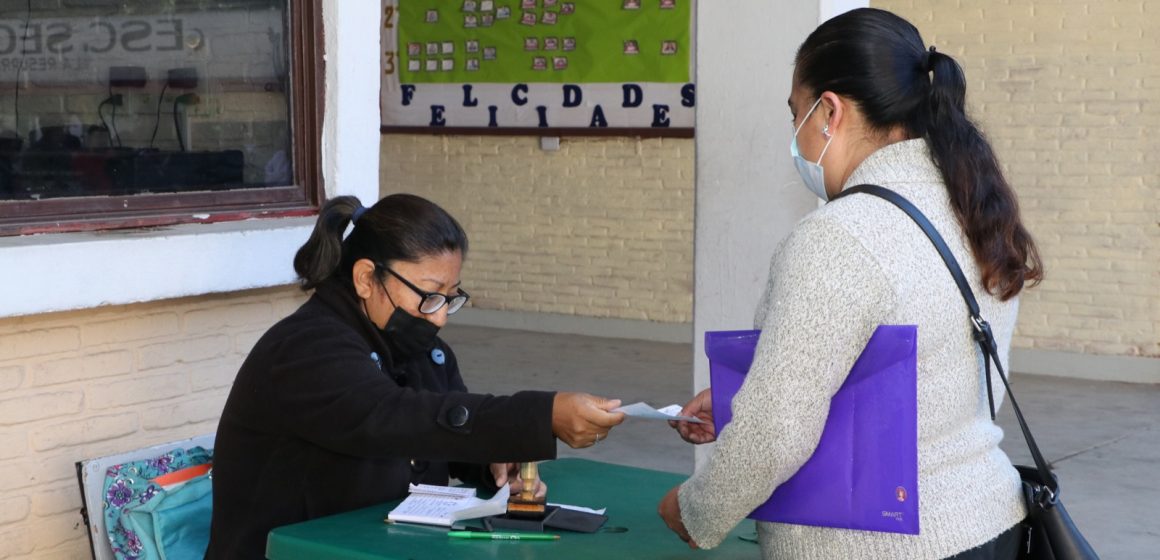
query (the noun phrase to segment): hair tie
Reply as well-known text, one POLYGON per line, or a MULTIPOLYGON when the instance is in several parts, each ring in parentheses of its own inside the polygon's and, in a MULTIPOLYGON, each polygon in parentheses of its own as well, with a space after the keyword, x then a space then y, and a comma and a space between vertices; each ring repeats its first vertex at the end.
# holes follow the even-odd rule
POLYGON ((925 72, 932 72, 934 69, 933 59, 935 54, 937 54, 936 47, 932 45, 926 53, 925 52, 923 63, 923 68, 925 72))
POLYGON ((353 211, 351 218, 351 224, 356 223, 367 210, 367 208, 360 206, 353 211))

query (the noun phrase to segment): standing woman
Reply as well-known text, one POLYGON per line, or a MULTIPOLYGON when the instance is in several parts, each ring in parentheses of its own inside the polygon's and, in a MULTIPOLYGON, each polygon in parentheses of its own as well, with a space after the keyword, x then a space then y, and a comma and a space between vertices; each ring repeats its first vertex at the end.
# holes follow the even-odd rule
POLYGON ((310 299, 293 314, 273 326, 258 341, 238 373, 221 418, 215 444, 213 517, 207 558, 263 558, 267 533, 275 527, 401 498, 411 483, 448 484, 449 477, 494 487, 508 482, 515 462, 555 458, 557 437, 573 447, 591 446, 623 419, 623 414, 608 412, 620 404, 586 394, 525 391, 507 397, 468 393, 450 348, 436 333, 470 296, 460 288, 460 270, 467 247, 467 236, 456 221, 440 207, 420 197, 396 193, 366 209, 353 197, 339 197, 324 204, 311 237, 295 256, 294 265, 304 290, 315 290, 310 299), (343 233, 351 223, 355 227, 344 240, 343 233))
MULTIPOLYGON (((772 260, 767 288, 754 320, 762 332, 751 369, 732 404, 733 415, 707 465, 662 500, 659 511, 670 527, 693 546, 712 547, 804 464, 818 446, 831 401, 876 327, 883 324, 917 324, 918 468, 920 535, 909 535, 759 522, 759 538, 765 558, 1014 558, 1019 542, 1017 526, 1025 515, 1018 474, 999 445, 1004 433, 990 418, 981 360, 962 298, 933 245, 901 210, 875 196, 853 195, 830 203, 807 215, 781 245, 772 260)), ((865 183, 881 185, 914 202, 941 233, 964 271, 997 338, 1003 363, 1007 361, 1021 290, 1043 276, 1036 248, 1021 222, 1015 196, 1005 179, 989 144, 964 113, 965 76, 950 56, 926 48, 916 28, 891 12, 860 8, 828 20, 809 35, 797 53, 789 103, 795 132, 791 150, 806 186, 827 201, 848 187, 865 183)), ((714 439, 712 429, 684 423, 676 426, 687 441, 702 443, 714 439)), ((682 413, 712 418, 708 391, 695 396, 682 413)), ((996 379, 995 399, 1004 397, 1003 385, 996 379)))

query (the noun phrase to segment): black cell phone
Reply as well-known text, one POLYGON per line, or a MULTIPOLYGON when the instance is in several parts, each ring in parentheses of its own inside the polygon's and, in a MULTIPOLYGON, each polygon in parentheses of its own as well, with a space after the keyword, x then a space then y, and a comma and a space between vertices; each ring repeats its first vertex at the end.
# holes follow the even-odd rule
POLYGON ((559 508, 544 522, 545 527, 585 533, 594 533, 602 527, 608 519, 606 515, 590 513, 567 509, 559 508))

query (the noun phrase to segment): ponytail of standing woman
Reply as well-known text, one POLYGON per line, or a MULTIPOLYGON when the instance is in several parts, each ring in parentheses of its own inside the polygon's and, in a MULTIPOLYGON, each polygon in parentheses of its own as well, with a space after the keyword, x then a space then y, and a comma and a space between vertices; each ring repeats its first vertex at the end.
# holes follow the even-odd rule
POLYGON ((446 485, 451 477, 483 486, 520 485, 513 473, 516 463, 555 458, 557 438, 573 447, 590 447, 625 417, 611 411, 621 403, 581 393, 526 391, 507 396, 468 393, 455 354, 437 333, 470 298, 459 277, 468 246, 466 233, 446 211, 428 200, 409 194, 394 194, 365 209, 355 197, 337 197, 323 206, 312 234, 296 254, 293 263, 303 289, 314 293, 298 310, 273 326, 258 340, 237 375, 221 417, 215 443, 213 487, 214 503, 208 558, 263 558, 267 533, 276 527, 403 498, 410 483, 446 485))
MULTIPOLYGON (((876 197, 854 195, 826 204, 805 217, 774 253, 767 288, 755 314, 755 327, 762 330, 752 365, 732 404, 732 422, 718 435, 708 425, 676 424, 683 438, 697 444, 717 439, 715 454, 690 479, 666 495, 658 508, 666 523, 691 546, 711 548, 808 460, 818 445, 833 397, 878 325, 917 325, 918 535, 912 535, 764 522, 756 523, 765 558, 1015 558, 1020 541, 1018 525, 1026 514, 1018 474, 999 445, 1004 433, 991 419, 982 367, 962 297, 936 250, 918 227, 889 202, 876 197)), ((806 38, 797 52, 789 101, 793 132, 789 151, 806 187, 826 202, 855 184, 877 184, 910 200, 939 231, 962 268, 996 337, 1001 360, 1006 364, 1022 290, 1041 280, 1043 272, 1036 247, 1020 218, 1016 196, 1004 176, 990 145, 965 112, 966 81, 955 59, 925 44, 915 26, 888 11, 866 8, 847 12, 823 23, 806 38)), ((712 402, 706 390, 689 402, 681 414, 712 419, 712 402)), ((992 387, 998 405, 1005 394, 1002 384, 992 387)))

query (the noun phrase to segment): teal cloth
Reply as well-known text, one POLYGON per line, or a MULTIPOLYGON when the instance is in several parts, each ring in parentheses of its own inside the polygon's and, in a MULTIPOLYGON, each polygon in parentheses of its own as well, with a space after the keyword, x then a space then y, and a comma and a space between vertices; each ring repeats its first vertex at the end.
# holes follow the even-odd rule
POLYGON ((212 510, 212 481, 208 475, 201 475, 170 491, 162 491, 153 499, 141 505, 126 509, 129 528, 139 536, 146 551, 142 557, 169 560, 195 559, 204 557, 208 545, 212 510))
POLYGON ((150 481, 159 476, 189 467, 212 462, 212 451, 199 447, 175 449, 154 458, 119 464, 108 469, 104 485, 104 516, 106 530, 114 557, 118 560, 175 560, 203 557, 208 544, 212 502, 210 475, 202 475, 168 491, 150 481))

